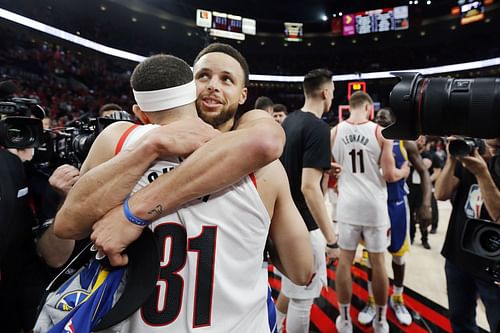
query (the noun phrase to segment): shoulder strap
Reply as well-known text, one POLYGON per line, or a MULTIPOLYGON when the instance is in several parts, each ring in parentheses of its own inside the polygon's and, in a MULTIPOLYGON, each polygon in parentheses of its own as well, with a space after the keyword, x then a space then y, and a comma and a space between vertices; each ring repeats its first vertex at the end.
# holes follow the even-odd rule
POLYGON ((115 148, 115 155, 117 155, 121 150, 127 138, 132 131, 140 125, 136 124, 133 124, 135 125, 130 126, 121 136, 115 148))

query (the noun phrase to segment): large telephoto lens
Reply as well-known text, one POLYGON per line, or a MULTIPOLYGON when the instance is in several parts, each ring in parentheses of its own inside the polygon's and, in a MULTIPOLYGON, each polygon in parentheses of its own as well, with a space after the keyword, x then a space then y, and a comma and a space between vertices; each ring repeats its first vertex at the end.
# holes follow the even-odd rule
POLYGON ((443 78, 424 78, 420 73, 394 73, 402 79, 392 90, 390 98, 390 104, 396 118, 396 123, 383 131, 385 137, 395 139, 415 139, 421 134, 440 136, 459 135, 481 138, 493 138, 500 137, 500 78, 481 78, 465 79, 443 78))

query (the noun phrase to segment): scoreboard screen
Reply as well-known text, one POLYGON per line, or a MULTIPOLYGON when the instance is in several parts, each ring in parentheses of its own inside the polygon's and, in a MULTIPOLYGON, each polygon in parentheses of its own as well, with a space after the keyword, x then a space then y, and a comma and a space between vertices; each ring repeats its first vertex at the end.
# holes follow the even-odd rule
POLYGON ((197 9, 197 19, 196 24, 201 27, 210 28, 210 35, 214 36, 240 40, 245 40, 245 34, 256 35, 256 21, 252 19, 243 18, 239 16, 220 12, 197 9))
POLYGON ((470 0, 466 1, 462 0, 463 1, 459 1, 461 17, 461 24, 463 25, 474 22, 479 21, 484 19, 484 7, 482 1, 474 1, 470 0))
POLYGON ((408 29, 409 25, 408 12, 408 6, 399 6, 399 7, 379 9, 343 15, 343 35, 346 36, 357 34, 365 34, 377 32, 382 32, 405 29, 408 29))

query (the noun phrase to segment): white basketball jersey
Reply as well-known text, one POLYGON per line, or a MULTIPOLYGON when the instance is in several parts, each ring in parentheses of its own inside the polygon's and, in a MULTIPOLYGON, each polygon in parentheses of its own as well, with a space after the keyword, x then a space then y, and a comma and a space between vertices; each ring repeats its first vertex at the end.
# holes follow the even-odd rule
POLYGON ((376 226, 389 224, 387 205, 387 194, 386 183, 380 171, 379 163, 381 152, 381 148, 376 136, 377 124, 368 121, 362 124, 353 124, 345 121, 339 123, 332 152, 335 161, 343 166, 343 170, 338 179, 338 196, 336 216, 337 221, 356 225, 371 226, 376 226))
MULTIPOLYGON (((129 319, 112 329, 113 332, 147 333, 156 332, 189 332, 212 333, 236 332, 243 333, 270 332, 268 320, 267 304, 268 288, 266 271, 262 269, 264 248, 270 225, 270 218, 251 178, 246 176, 242 181, 214 194, 194 200, 173 213, 154 222, 149 226, 154 232, 160 248, 160 271, 156 289, 146 303, 129 319)), ((169 171, 179 165, 181 159, 176 158, 166 161, 157 161, 147 171, 134 188, 134 192, 146 186, 160 175, 169 171)), ((127 139, 124 146, 131 145, 155 125, 147 125, 136 128, 127 139)))

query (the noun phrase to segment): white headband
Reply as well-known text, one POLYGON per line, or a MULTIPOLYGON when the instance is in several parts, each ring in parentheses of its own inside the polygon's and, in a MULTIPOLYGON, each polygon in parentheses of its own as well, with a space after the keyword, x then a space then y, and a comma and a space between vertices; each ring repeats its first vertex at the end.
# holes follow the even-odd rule
POLYGON ((153 112, 166 110, 185 105, 190 103, 196 100, 196 90, 195 81, 193 80, 185 84, 174 87, 159 90, 149 91, 139 91, 133 90, 133 92, 136 102, 144 112, 153 112))

